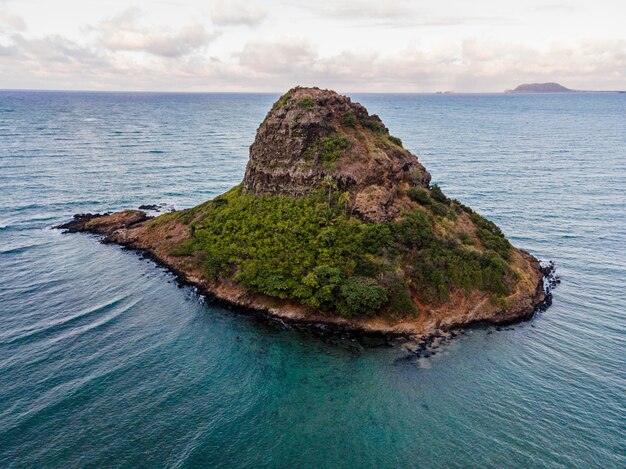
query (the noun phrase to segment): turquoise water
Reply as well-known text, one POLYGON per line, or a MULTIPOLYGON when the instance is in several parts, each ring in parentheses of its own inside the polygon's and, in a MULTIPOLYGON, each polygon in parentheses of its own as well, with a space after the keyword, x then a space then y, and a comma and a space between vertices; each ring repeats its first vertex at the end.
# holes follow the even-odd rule
POLYGON ((151 94, 0 92, 0 467, 135 466, 166 467, 626 467, 626 94, 532 95, 354 95, 419 157, 448 195, 465 202, 499 224, 514 244, 556 264, 562 280, 550 309, 532 321, 508 328, 472 330, 447 344, 430 358, 408 359, 402 347, 371 348, 349 338, 326 338, 208 305, 191 288, 178 288, 171 275, 139 256, 86 235, 64 235, 50 228, 79 212, 117 210, 147 203, 167 203, 183 209, 215 196, 241 180, 254 133, 276 96, 225 94, 151 94))

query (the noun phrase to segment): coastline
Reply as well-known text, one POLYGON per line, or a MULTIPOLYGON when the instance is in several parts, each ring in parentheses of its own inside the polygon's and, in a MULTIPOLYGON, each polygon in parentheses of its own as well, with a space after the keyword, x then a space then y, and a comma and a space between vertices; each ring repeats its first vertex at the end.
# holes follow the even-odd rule
MULTIPOLYGON (((537 272, 535 286, 528 285, 527 292, 516 292, 519 301, 509 307, 495 310, 482 299, 472 309, 472 314, 452 316, 449 321, 426 321, 422 318, 396 318, 362 317, 348 318, 323 314, 309 307, 287 300, 283 300, 253 292, 242 286, 230 281, 208 281, 195 269, 187 263, 166 253, 167 243, 152 244, 147 241, 146 231, 151 229, 148 223, 154 219, 141 210, 129 210, 110 214, 76 214, 70 222, 53 227, 68 233, 88 233, 102 236, 101 243, 115 244, 138 253, 166 269, 174 275, 179 285, 191 286, 212 304, 228 309, 255 316, 265 321, 278 322, 288 326, 305 328, 329 335, 355 335, 359 337, 389 340, 402 340, 419 344, 417 348, 408 350, 418 354, 435 341, 443 341, 462 333, 464 329, 493 326, 504 326, 532 319, 536 312, 546 310, 552 302, 551 290, 558 283, 553 262, 543 265, 530 254, 522 250, 516 250, 529 268, 537 272), (482 314, 481 307, 492 310, 492 314, 482 314)), ((166 239, 179 240, 187 235, 169 225, 165 231, 171 230, 174 234, 167 234, 159 237, 166 239)))

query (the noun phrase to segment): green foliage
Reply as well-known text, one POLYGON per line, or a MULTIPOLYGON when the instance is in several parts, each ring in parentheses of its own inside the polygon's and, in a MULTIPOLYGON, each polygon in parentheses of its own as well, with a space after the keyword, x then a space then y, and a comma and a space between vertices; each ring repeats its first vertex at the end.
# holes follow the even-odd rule
POLYGON ((436 201, 446 205, 450 205, 451 201, 443 192, 440 187, 436 184, 431 185, 431 197, 436 201))
MULTIPOLYGON (((384 314, 399 315, 416 314, 406 278, 422 298, 437 301, 445 300, 454 288, 480 289, 502 296, 508 293, 506 279, 510 277, 511 271, 496 248, 483 252, 461 245, 456 237, 436 234, 435 224, 441 222, 428 211, 433 205, 403 214, 400 220, 383 223, 367 223, 349 213, 346 193, 341 193, 330 187, 303 197, 275 196, 258 196, 245 194, 237 187, 217 198, 193 209, 178 212, 173 216, 189 225, 190 239, 182 242, 170 252, 177 256, 191 256, 203 265, 208 279, 226 278, 239 282, 252 290, 277 298, 292 299, 323 311, 332 311, 344 316, 384 314)), ((497 233, 489 221, 481 221, 478 228, 497 238, 497 233)))
POLYGON ((435 241, 435 237, 432 225, 432 220, 424 213, 420 211, 406 213, 404 218, 400 221, 391 223, 391 228, 395 241, 400 245, 408 249, 427 247, 435 241))
POLYGON ((493 305, 504 309, 509 307, 509 302, 507 298, 503 295, 497 294, 495 294, 490 297, 490 301, 493 305))
POLYGON ((329 136, 319 141, 320 155, 323 163, 331 163, 337 161, 345 150, 349 149, 353 145, 346 136, 336 133, 334 133, 329 136))
POLYGON ((355 127, 357 123, 357 119, 355 115, 352 111, 350 111, 344 115, 342 119, 342 124, 345 126, 351 127, 355 127))
POLYGON ((394 144, 400 147, 403 147, 402 141, 400 138, 393 136, 389 135, 388 139, 394 144))
POLYGON ((304 109, 309 110, 313 108, 315 104, 313 100, 309 97, 305 97, 297 102, 297 106, 304 109))
POLYGON ((446 249, 434 244, 420 251, 413 264, 414 270, 414 280, 428 300, 447 300, 450 290, 455 287, 467 289, 476 288, 481 290, 490 291, 503 296, 508 293, 509 289, 505 281, 509 268, 500 256, 481 253, 461 247, 446 249))
POLYGON ((387 130, 383 123, 376 119, 369 117, 365 117, 361 119, 360 118, 360 122, 363 127, 375 133, 387 133, 387 130))
POLYGON ((272 111, 276 110, 285 105, 293 96, 293 92, 294 91, 290 90, 279 98, 273 105, 272 107, 272 111))
POLYGON ((418 312, 411 298, 409 288, 403 277, 394 273, 384 278, 382 284, 386 288, 389 293, 389 301, 385 308, 388 313, 397 317, 416 316, 418 312))
POLYGON ((189 239, 182 242, 173 248, 170 252, 171 255, 176 257, 187 256, 192 255, 195 251, 195 246, 196 244, 194 239, 189 239))
POLYGON ((438 216, 444 217, 448 214, 448 210, 444 204, 439 202, 436 202, 432 204, 432 209, 431 207, 433 214, 434 214, 438 216))
POLYGON ((462 244, 468 245, 472 245, 476 243, 469 233, 465 232, 461 232, 460 234, 459 232, 459 238, 462 244))
POLYGON ((373 279, 356 275, 356 268, 360 261, 380 250, 390 238, 389 228, 382 224, 368 224, 355 217, 346 216, 345 199, 341 193, 331 191, 330 196, 324 191, 304 197, 294 198, 286 196, 258 196, 242 194, 240 188, 235 188, 222 196, 220 202, 199 206, 191 230, 193 241, 186 242, 179 248, 181 253, 202 252, 208 278, 231 277, 252 289, 279 298, 293 298, 303 303, 325 311, 333 310, 343 315, 374 314, 387 300, 386 291, 373 279))
POLYGON ((503 259, 508 259, 511 246, 509 242, 504 235, 498 226, 493 223, 470 209, 470 217, 477 227, 477 236, 484 248, 497 252, 503 259))
POLYGON ((377 284, 375 280, 367 278, 354 278, 343 282, 340 288, 340 301, 338 305, 338 312, 345 316, 351 316, 361 314, 367 314, 372 315, 382 307, 389 299, 387 292, 384 288, 377 284))

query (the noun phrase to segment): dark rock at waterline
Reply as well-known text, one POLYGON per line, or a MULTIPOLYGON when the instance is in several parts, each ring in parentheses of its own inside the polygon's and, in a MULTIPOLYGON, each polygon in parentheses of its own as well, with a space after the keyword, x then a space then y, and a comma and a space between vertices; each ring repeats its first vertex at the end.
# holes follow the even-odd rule
POLYGON ((103 214, 99 213, 91 214, 93 213, 84 213, 82 214, 75 214, 69 222, 55 226, 54 229, 62 229, 66 233, 75 233, 84 231, 86 223, 92 220, 110 214, 108 213, 103 214))
POLYGON ((155 204, 143 204, 145 205, 141 205, 137 208, 140 210, 145 210, 160 211, 161 207, 159 205, 155 204))

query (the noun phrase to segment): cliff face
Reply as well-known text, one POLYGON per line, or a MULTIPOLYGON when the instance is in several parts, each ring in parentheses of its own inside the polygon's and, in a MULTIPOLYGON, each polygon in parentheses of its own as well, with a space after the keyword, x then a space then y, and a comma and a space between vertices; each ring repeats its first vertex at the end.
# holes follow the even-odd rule
POLYGON ((398 199, 399 192, 411 186, 428 187, 431 176, 412 153, 402 147, 401 141, 391 135, 378 116, 369 114, 364 107, 332 91, 313 88, 294 88, 282 97, 274 106, 258 129, 254 143, 250 146, 250 157, 243 182, 243 191, 257 195, 265 194, 301 196, 319 190, 336 190, 349 192, 351 206, 365 219, 372 221, 389 220, 399 215, 404 206, 398 199))

